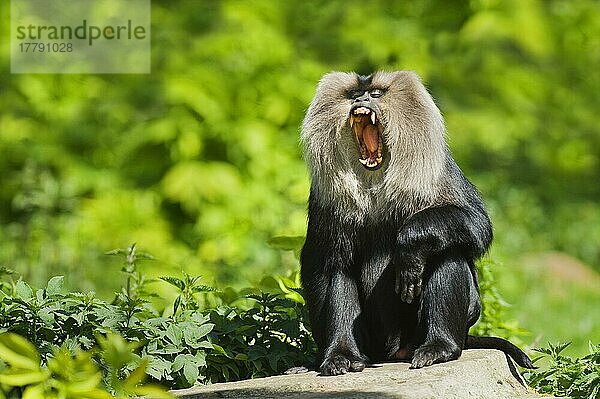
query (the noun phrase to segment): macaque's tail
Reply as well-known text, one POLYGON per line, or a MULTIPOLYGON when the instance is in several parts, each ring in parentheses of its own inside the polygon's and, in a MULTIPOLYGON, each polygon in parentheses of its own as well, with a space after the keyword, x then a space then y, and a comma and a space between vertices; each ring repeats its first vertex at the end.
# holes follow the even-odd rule
POLYGON ((509 341, 498 337, 481 337, 468 335, 466 340, 465 347, 467 349, 496 349, 501 351, 508 355, 521 367, 529 369, 534 369, 536 368, 529 357, 520 349, 509 341))

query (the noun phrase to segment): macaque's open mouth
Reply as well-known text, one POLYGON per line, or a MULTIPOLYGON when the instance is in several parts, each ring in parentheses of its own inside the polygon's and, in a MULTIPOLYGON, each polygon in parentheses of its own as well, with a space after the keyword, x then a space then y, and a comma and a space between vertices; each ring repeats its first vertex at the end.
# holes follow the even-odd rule
POLYGON ((362 106, 352 109, 350 115, 349 122, 357 140, 359 153, 360 155, 359 160, 368 170, 377 170, 382 164, 383 147, 381 133, 381 124, 377 117, 376 113, 372 109, 362 106))

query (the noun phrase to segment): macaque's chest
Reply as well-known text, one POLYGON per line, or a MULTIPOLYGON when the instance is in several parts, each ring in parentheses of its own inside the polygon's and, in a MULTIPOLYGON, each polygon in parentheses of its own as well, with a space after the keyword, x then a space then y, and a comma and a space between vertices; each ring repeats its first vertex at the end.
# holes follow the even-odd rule
POLYGON ((354 262, 354 274, 357 285, 362 293, 365 300, 376 290, 381 292, 393 290, 394 283, 394 254, 397 253, 397 240, 398 228, 396 223, 384 222, 364 226, 357 232, 353 258, 354 262))

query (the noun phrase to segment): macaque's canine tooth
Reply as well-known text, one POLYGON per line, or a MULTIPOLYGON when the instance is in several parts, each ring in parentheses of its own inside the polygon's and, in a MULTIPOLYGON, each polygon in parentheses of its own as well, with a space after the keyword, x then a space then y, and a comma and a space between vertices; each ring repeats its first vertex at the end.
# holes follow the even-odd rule
POLYGON ((351 115, 349 121, 351 129, 352 128, 354 123, 354 117, 355 116, 351 115))
POLYGON ((373 125, 375 125, 376 121, 376 116, 374 112, 372 113, 371 114, 371 120, 373 125))
POLYGON ((359 160, 363 165, 367 165, 368 164, 368 160, 366 159, 364 159, 360 158, 359 160))

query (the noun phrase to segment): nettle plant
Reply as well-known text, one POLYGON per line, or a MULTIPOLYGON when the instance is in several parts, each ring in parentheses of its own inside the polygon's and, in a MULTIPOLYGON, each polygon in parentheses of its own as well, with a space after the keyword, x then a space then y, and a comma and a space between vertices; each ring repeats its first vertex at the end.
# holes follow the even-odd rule
MULTIPOLYGON (((75 360, 83 352, 90 352, 90 361, 101 371, 103 386, 112 393, 119 393, 119 383, 132 375, 139 377, 142 369, 147 379, 169 389, 190 387, 196 384, 229 381, 277 374, 293 366, 312 363, 314 354, 314 344, 306 324, 307 314, 293 280, 278 278, 278 283, 285 288, 278 293, 265 293, 255 289, 235 293, 230 288, 224 293, 201 283, 200 277, 183 273, 182 277, 162 277, 158 280, 149 279, 139 270, 141 261, 152 259, 150 255, 139 251, 133 246, 108 253, 122 258, 125 283, 111 303, 96 298, 94 293, 63 292, 63 277, 52 277, 44 288, 35 290, 8 270, 3 268, 0 286, 0 331, 13 333, 25 338, 34 346, 44 367, 49 367, 60 352, 64 357, 67 352, 75 360), (168 284, 178 290, 173 304, 158 310, 149 284, 168 284), (111 336, 121 337, 132 357, 120 362, 113 347, 102 343, 111 336), (241 302, 243 306, 232 306, 232 301, 241 302), (212 304, 209 309, 201 304, 212 304)), ((6 357, 3 374, 12 372, 16 366, 6 357)), ((17 387, 4 382, 0 376, 0 386, 17 387)))
POLYGON ((534 361, 542 359, 548 362, 548 367, 539 370, 529 371, 525 374, 528 384, 542 394, 549 394, 574 398, 596 399, 600 397, 600 344, 589 342, 589 353, 581 358, 572 358, 563 353, 570 343, 548 344, 548 348, 538 348, 534 350, 541 355, 534 361))

